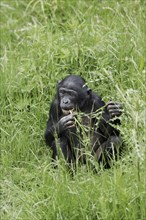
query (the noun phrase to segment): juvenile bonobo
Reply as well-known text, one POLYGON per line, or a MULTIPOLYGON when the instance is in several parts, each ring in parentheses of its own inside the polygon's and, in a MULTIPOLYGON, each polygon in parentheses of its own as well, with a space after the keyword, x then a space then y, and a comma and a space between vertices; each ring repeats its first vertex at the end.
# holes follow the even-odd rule
POLYGON ((122 144, 119 132, 113 125, 120 124, 120 119, 118 118, 122 112, 122 107, 121 103, 110 101, 106 105, 102 99, 89 88, 87 86, 85 80, 81 77, 77 75, 69 75, 60 82, 58 83, 57 90, 56 94, 50 108, 49 118, 47 123, 47 127, 45 132, 45 136, 46 144, 50 146, 53 152, 52 159, 55 160, 57 155, 56 139, 58 139, 61 148, 64 156, 68 163, 74 163, 77 159, 82 158, 82 162, 86 164, 86 156, 81 155, 82 149, 85 148, 82 141, 83 137, 82 130, 78 127, 78 123, 76 123, 77 117, 77 113, 81 113, 83 116, 81 122, 82 126, 88 127, 87 134, 88 138, 90 136, 90 143, 91 154, 95 156, 98 162, 101 163, 102 162, 105 167, 110 167, 110 161, 119 151, 122 144), (100 114, 100 118, 95 116, 100 114))

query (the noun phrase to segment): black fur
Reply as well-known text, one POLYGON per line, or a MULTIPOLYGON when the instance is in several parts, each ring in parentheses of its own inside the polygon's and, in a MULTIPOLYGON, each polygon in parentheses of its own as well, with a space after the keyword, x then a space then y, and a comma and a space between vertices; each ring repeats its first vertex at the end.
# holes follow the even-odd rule
POLYGON ((77 132, 77 126, 78 126, 75 122, 77 117, 75 112, 84 113, 84 115, 81 122, 83 126, 88 126, 88 133, 90 133, 91 145, 91 154, 94 155, 99 163, 102 162, 106 167, 110 167, 110 161, 117 153, 122 144, 119 131, 110 124, 112 118, 112 124, 120 124, 120 119, 117 117, 121 115, 121 104, 116 102, 110 102, 105 104, 103 100, 89 88, 87 86, 85 81, 82 77, 75 75, 70 75, 57 84, 57 92, 51 105, 49 114, 49 118, 47 123, 47 127, 45 133, 45 138, 46 144, 50 146, 53 152, 52 157, 54 161, 57 155, 56 136, 60 139, 60 146, 64 155, 65 159, 70 163, 74 163, 78 158, 82 158, 82 162, 86 164, 86 157, 81 155, 84 148, 82 141, 82 131, 77 132), (100 117, 93 116, 95 112, 99 112, 97 111, 101 112, 100 117))

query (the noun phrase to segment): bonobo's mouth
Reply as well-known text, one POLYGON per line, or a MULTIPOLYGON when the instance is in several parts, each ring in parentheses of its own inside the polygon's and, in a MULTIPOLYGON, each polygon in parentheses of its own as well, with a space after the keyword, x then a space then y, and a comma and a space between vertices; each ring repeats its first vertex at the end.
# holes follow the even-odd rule
POLYGON ((74 109, 68 109, 68 110, 66 109, 62 109, 63 114, 65 115, 72 114, 74 109))

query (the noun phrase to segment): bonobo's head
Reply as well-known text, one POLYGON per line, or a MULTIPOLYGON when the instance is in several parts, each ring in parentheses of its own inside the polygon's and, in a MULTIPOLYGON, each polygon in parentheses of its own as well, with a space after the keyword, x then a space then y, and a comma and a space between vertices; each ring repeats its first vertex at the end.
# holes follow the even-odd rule
POLYGON ((86 83, 84 79, 82 77, 75 75, 72 75, 68 76, 60 82, 59 81, 58 88, 58 92, 60 107, 61 108, 63 113, 66 114, 67 114, 74 109, 79 110, 81 110, 89 98, 90 92, 91 90, 84 84, 86 83))

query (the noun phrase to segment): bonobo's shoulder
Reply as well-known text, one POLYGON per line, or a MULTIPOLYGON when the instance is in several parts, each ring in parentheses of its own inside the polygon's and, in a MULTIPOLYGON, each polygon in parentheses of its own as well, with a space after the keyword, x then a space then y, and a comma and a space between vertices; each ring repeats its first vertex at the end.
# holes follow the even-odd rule
POLYGON ((49 113, 49 117, 52 121, 53 118, 53 121, 57 121, 58 120, 58 116, 59 118, 61 114, 61 110, 58 102, 58 99, 54 98, 51 104, 49 113))
POLYGON ((57 106, 58 105, 58 101, 56 97, 55 96, 51 104, 53 106, 57 106))
POLYGON ((50 107, 50 111, 53 112, 57 111, 58 107, 58 100, 55 96, 52 102, 50 107))

